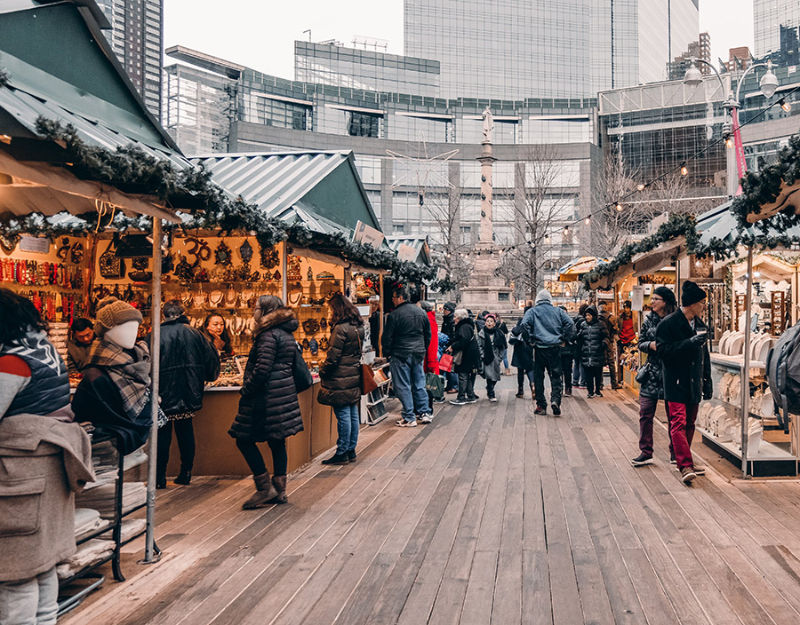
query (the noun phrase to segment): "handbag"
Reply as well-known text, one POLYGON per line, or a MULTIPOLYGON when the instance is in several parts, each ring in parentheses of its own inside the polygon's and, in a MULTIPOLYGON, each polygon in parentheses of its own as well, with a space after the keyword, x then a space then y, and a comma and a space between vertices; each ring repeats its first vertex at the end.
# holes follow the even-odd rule
MULTIPOLYGON (((362 362, 360 365, 361 375, 360 386, 361 394, 366 395, 376 390, 378 386, 371 366, 362 362)), ((362 348, 362 344, 360 335, 357 329, 356 330, 359 346, 359 352, 363 353, 362 348)))
POLYGON ((313 377, 306 363, 302 357, 299 347, 296 347, 293 365, 293 376, 296 392, 299 393, 308 389, 313 385, 313 377))
POLYGON ((648 360, 642 367, 640 367, 635 377, 636 382, 641 385, 645 383, 650 377, 651 364, 648 360))
POLYGON ((444 353, 439 361, 439 366, 440 370, 447 372, 451 372, 453 368, 453 356, 448 353, 444 353))
POLYGON ((102 277, 108 279, 119 279, 124 277, 126 272, 125 263, 123 259, 119 258, 116 254, 116 243, 113 239, 109 244, 108 248, 101 254, 98 260, 99 270, 102 277))
POLYGON ((441 400, 444 396, 444 388, 441 377, 437 374, 429 371, 426 375, 426 390, 430 393, 434 400, 441 400))
POLYGON ((462 364, 463 360, 464 350, 457 352, 452 358, 453 365, 458 366, 462 364))

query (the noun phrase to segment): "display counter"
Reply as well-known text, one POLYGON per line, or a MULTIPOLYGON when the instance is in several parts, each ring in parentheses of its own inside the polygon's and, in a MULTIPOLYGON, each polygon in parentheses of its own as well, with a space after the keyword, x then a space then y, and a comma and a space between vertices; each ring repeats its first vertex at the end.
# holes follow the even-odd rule
MULTIPOLYGON (((208 388, 204 396, 203 407, 193 418, 196 444, 196 453, 192 474, 199 476, 246 476, 252 474, 228 431, 236 415, 240 395, 238 386, 208 388)), ((299 398, 304 427, 303 431, 287 439, 288 471, 292 472, 307 463, 313 458, 336 444, 337 434, 336 420, 331 407, 319 404, 316 400, 320 383, 314 383, 312 387, 299 394, 299 398)), ((178 445, 174 441, 170 449, 170 458, 167 475, 177 475, 180 468, 178 445)), ((264 444, 266 450, 263 454, 269 471, 273 471, 270 453, 264 444)))

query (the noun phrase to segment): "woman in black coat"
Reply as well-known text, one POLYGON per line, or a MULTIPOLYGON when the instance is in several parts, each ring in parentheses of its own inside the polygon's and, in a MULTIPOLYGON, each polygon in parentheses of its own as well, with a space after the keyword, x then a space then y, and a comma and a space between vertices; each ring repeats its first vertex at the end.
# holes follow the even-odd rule
MULTIPOLYGON (((522 317, 511 331, 509 341, 514 347, 511 364, 517 369, 517 377, 518 391, 516 395, 517 398, 524 398, 524 380, 527 375, 532 394, 533 392, 533 350, 527 330, 521 323, 522 317)), ((531 306, 527 305, 524 310, 523 314, 528 311, 531 306)))
MULTIPOLYGON (((638 349, 647 356, 647 362, 640 368, 637 380, 640 386, 639 393, 640 413, 640 437, 639 442, 640 454, 630 462, 635 466, 641 466, 652 463, 653 449, 653 423, 658 401, 664 399, 664 391, 662 373, 662 361, 655 342, 657 328, 663 318, 675 311, 676 301, 674 293, 666 286, 656 287, 652 295, 650 303, 652 309, 643 322, 639 332, 638 349)), ((672 456, 672 446, 670 442, 670 451, 672 456)))
POLYGON ((302 358, 293 335, 299 324, 292 311, 284 306, 280 297, 264 295, 259 298, 254 311, 255 328, 254 339, 245 370, 238 413, 229 431, 253 473, 257 492, 243 504, 243 509, 253 509, 272 503, 286 503, 286 475, 287 469, 286 438, 304 429, 293 374, 295 358, 302 358), (268 442, 273 458, 274 476, 271 480, 256 442, 268 442))
POLYGON ((336 453, 332 457, 322 461, 322 464, 345 464, 356 460, 356 448, 360 424, 359 409, 361 394, 361 360, 364 325, 358 310, 352 303, 341 294, 337 293, 328 302, 332 312, 330 323, 332 328, 329 348, 325 360, 320 369, 321 386, 318 396, 319 403, 332 406, 337 419, 338 436, 336 453))
POLYGON ((457 309, 454 313, 456 325, 455 335, 447 351, 453 354, 454 359, 459 361, 454 368, 458 376, 458 394, 456 399, 449 402, 455 405, 462 405, 476 402, 478 398, 474 391, 474 385, 478 369, 482 366, 479 349, 477 342, 474 322, 470 319, 467 309, 457 309))
POLYGON ((606 343, 608 339, 608 334, 605 324, 599 321, 597 310, 593 305, 586 308, 584 316, 585 321, 578 331, 578 344, 580 352, 580 359, 585 371, 587 385, 588 399, 596 396, 603 397, 600 389, 602 385, 602 370, 606 360, 606 343))

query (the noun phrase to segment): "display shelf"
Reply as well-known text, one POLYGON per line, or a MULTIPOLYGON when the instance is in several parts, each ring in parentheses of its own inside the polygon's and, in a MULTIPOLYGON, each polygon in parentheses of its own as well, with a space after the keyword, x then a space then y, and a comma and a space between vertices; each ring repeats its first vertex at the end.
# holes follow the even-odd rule
MULTIPOLYGON (((796 461, 796 459, 791 453, 772 443, 762 440, 758 452, 757 456, 748 457, 748 462, 796 461)), ((724 442, 703 428, 697 427, 696 430, 701 433, 704 439, 709 441, 722 448, 730 454, 741 460, 742 456, 740 447, 732 442, 724 442)))
MULTIPOLYGON (((717 353, 712 353, 710 356, 711 364, 731 370, 739 372, 744 367, 743 356, 740 355, 734 356, 725 355, 717 353)), ((750 360, 750 369, 758 371, 763 374, 767 368, 763 361, 750 360)))

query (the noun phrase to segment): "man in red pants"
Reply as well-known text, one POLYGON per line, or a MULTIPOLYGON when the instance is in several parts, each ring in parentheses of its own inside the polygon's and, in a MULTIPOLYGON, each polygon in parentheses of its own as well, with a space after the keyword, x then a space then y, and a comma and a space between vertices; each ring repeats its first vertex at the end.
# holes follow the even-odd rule
POLYGON ((710 376, 710 358, 707 346, 707 328, 701 318, 706 302, 706 294, 695 282, 685 281, 682 288, 681 308, 663 319, 656 331, 657 352, 663 361, 663 381, 670 422, 670 436, 682 482, 688 484, 700 474, 704 474, 704 469, 695 466, 690 449, 699 405, 701 398, 707 400, 712 397, 712 384, 710 376))

